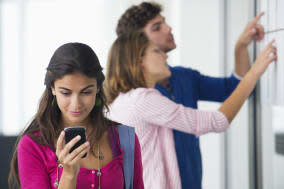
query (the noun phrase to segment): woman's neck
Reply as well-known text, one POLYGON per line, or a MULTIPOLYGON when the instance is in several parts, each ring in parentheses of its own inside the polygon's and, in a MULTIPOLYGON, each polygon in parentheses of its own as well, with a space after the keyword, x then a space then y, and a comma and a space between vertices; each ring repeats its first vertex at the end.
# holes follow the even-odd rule
POLYGON ((156 83, 157 84, 161 85, 166 88, 169 88, 169 79, 165 79, 161 81, 156 81, 148 79, 147 81, 146 79, 146 84, 147 88, 155 88, 156 83))
POLYGON ((145 80, 146 84, 146 87, 149 88, 154 88, 157 82, 155 79, 146 75, 144 75, 145 80))
POLYGON ((91 123, 90 122, 89 120, 86 120, 82 122, 78 123, 71 123, 67 121, 62 120, 61 119, 60 124, 62 128, 63 129, 67 127, 78 126, 82 126, 86 128, 87 129, 91 123))
POLYGON ((147 89, 148 88, 154 88, 156 84, 156 82, 146 82, 147 89))

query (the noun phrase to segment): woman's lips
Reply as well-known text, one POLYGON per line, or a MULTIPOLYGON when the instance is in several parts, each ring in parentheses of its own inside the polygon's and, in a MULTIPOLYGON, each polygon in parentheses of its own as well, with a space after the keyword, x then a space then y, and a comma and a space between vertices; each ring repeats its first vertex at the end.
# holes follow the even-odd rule
POLYGON ((81 114, 81 112, 71 112, 71 115, 74 116, 80 116, 81 114))

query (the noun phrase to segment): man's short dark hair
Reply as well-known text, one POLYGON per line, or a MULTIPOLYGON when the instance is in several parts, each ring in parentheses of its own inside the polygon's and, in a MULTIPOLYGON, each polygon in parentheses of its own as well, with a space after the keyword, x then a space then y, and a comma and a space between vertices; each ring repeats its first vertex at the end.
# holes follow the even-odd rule
POLYGON ((118 24, 116 28, 116 32, 118 36, 124 33, 126 33, 140 30, 151 20, 158 15, 162 11, 162 7, 160 4, 152 2, 144 2, 138 5, 134 5, 127 9, 123 15, 121 17, 118 22, 118 24))

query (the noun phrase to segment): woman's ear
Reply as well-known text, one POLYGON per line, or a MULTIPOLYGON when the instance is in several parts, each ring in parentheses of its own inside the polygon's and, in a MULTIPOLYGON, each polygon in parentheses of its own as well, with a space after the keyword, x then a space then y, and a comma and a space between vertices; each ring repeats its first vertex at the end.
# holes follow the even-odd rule
POLYGON ((52 93, 55 97, 56 95, 56 93, 54 88, 52 86, 51 91, 52 89, 52 93))
POLYGON ((139 65, 143 68, 144 68, 144 58, 142 56, 139 61, 139 65))

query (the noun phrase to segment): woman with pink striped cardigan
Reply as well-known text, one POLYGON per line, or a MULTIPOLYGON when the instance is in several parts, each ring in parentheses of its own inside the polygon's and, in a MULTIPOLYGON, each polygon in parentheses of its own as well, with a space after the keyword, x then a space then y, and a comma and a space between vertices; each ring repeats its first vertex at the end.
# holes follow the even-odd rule
POLYGON ((195 134, 197 136, 211 132, 223 132, 228 128, 230 123, 236 115, 243 104, 252 91, 257 81, 271 62, 277 58, 276 49, 273 45, 274 41, 270 42, 260 54, 251 68, 231 95, 221 106, 217 111, 202 111, 189 108, 175 103, 162 95, 154 88, 157 83, 167 84, 167 79, 171 74, 166 61, 168 56, 156 46, 148 40, 143 32, 124 34, 118 37, 111 48, 108 61, 105 88, 110 106, 108 117, 113 120, 134 127, 139 139, 141 146, 144 186, 148 189, 181 189, 181 183, 176 155, 172 129, 179 130, 183 132, 195 134))

